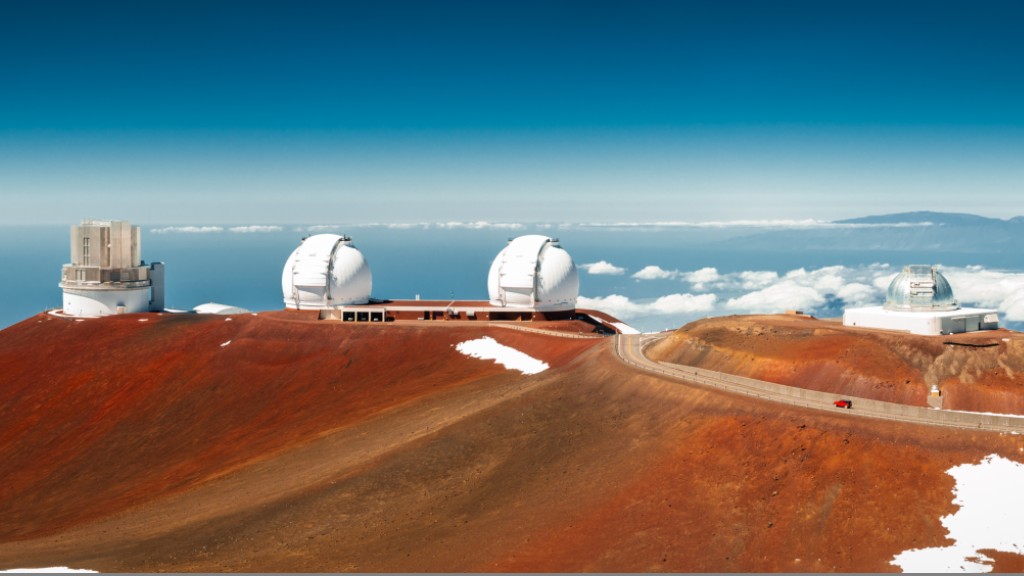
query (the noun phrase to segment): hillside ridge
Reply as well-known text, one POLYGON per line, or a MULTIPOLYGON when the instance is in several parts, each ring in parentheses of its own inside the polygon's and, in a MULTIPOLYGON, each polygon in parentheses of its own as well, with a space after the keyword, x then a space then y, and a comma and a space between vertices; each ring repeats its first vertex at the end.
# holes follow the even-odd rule
MULTIPOLYGON (((948 468, 994 453, 1020 461, 1020 436, 848 418, 843 414, 780 405, 669 381, 628 368, 615 357, 614 339, 572 338, 462 323, 343 324, 305 319, 301 314, 279 312, 231 316, 144 314, 77 321, 41 314, 0 332, 0 458, 7 473, 0 495, 0 569, 56 566, 118 572, 193 571, 293 572, 384 571, 887 571, 894 556, 910 548, 946 545, 941 517, 954 512, 948 468), (551 369, 529 376, 455 351, 456 343, 485 336, 549 363, 551 369)), ((1018 556, 998 555, 996 570, 1020 570, 1018 556)))

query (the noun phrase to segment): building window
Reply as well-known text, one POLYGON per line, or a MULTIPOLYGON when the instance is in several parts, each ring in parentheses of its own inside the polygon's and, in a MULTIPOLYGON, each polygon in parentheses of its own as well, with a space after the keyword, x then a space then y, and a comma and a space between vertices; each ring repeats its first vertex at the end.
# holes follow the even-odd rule
POLYGON ((83 238, 82 253, 82 266, 90 266, 90 240, 87 236, 83 238))

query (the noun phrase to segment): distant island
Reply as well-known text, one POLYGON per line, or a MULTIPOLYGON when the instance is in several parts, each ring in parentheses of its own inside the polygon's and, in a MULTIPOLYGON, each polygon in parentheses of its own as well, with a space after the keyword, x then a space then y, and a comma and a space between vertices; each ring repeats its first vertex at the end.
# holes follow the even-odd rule
POLYGON ((1016 216, 1005 220, 962 213, 948 213, 920 211, 861 217, 835 221, 836 226, 820 228, 764 231, 716 242, 717 247, 755 251, 852 250, 919 251, 937 251, 955 253, 1001 253, 1018 250, 1020 243, 1024 238, 1024 216, 1016 216))

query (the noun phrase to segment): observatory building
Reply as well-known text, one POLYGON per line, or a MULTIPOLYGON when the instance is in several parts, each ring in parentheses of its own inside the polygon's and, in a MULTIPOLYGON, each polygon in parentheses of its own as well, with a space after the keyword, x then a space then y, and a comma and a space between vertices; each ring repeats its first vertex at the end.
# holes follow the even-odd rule
POLYGON ((282 292, 287 310, 318 311, 318 319, 351 322, 385 323, 396 321, 538 321, 576 319, 593 324, 606 333, 615 333, 629 327, 603 312, 575 309, 579 293, 579 280, 576 267, 568 253, 558 244, 558 240, 539 235, 528 235, 510 239, 491 264, 487 279, 489 300, 420 300, 418 294, 414 300, 396 300, 371 298, 372 278, 367 262, 348 236, 323 234, 305 238, 286 260, 282 275, 282 292))
POLYGON ((888 288, 886 301, 883 306, 845 309, 843 317, 843 325, 901 331, 922 335, 940 335, 998 329, 998 311, 992 309, 962 308, 955 299, 952 288, 946 279, 934 266, 922 265, 908 265, 893 279, 888 288))
POLYGON ((117 314, 164 310, 164 264, 159 262, 146 266, 141 259, 141 241, 140 228, 125 221, 83 220, 80 225, 71 226, 70 239, 71 263, 63 265, 60 286, 63 291, 63 314, 80 317, 96 317, 117 314))
POLYGON ((579 293, 579 281, 577 269, 569 254, 558 244, 558 240, 540 235, 525 235, 510 240, 493 261, 488 274, 488 290, 491 306, 517 311, 526 311, 550 314, 560 312, 574 311, 579 293))
POLYGON ((351 238, 334 234, 320 234, 305 238, 286 261, 282 275, 282 290, 286 307, 294 309, 329 309, 343 306, 365 304, 369 303, 372 286, 372 276, 370 268, 362 253, 352 243, 351 238))
POLYGON ((555 239, 540 235, 526 235, 511 239, 492 262, 487 279, 489 301, 453 300, 410 300, 371 299, 372 279, 369 265, 349 237, 331 233, 306 237, 286 261, 282 275, 282 291, 286 308, 298 310, 319 310, 321 319, 361 322, 385 322, 397 320, 448 320, 521 321, 566 319, 577 317, 576 304, 579 292, 578 272, 570 256, 555 239))

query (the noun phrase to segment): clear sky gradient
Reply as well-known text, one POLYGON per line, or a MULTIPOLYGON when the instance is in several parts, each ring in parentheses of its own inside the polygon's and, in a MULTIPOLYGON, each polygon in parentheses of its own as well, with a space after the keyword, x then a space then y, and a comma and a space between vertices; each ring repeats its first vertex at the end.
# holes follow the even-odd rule
POLYGON ((91 2, 0 2, 0 224, 73 223, 84 217, 129 219, 139 223, 204 224, 403 222, 459 220, 524 221, 629 221, 809 218, 834 219, 908 210, 964 211, 1001 218, 1024 213, 1024 1, 906 2, 686 2, 348 2, 344 1, 234 2, 91 2))

